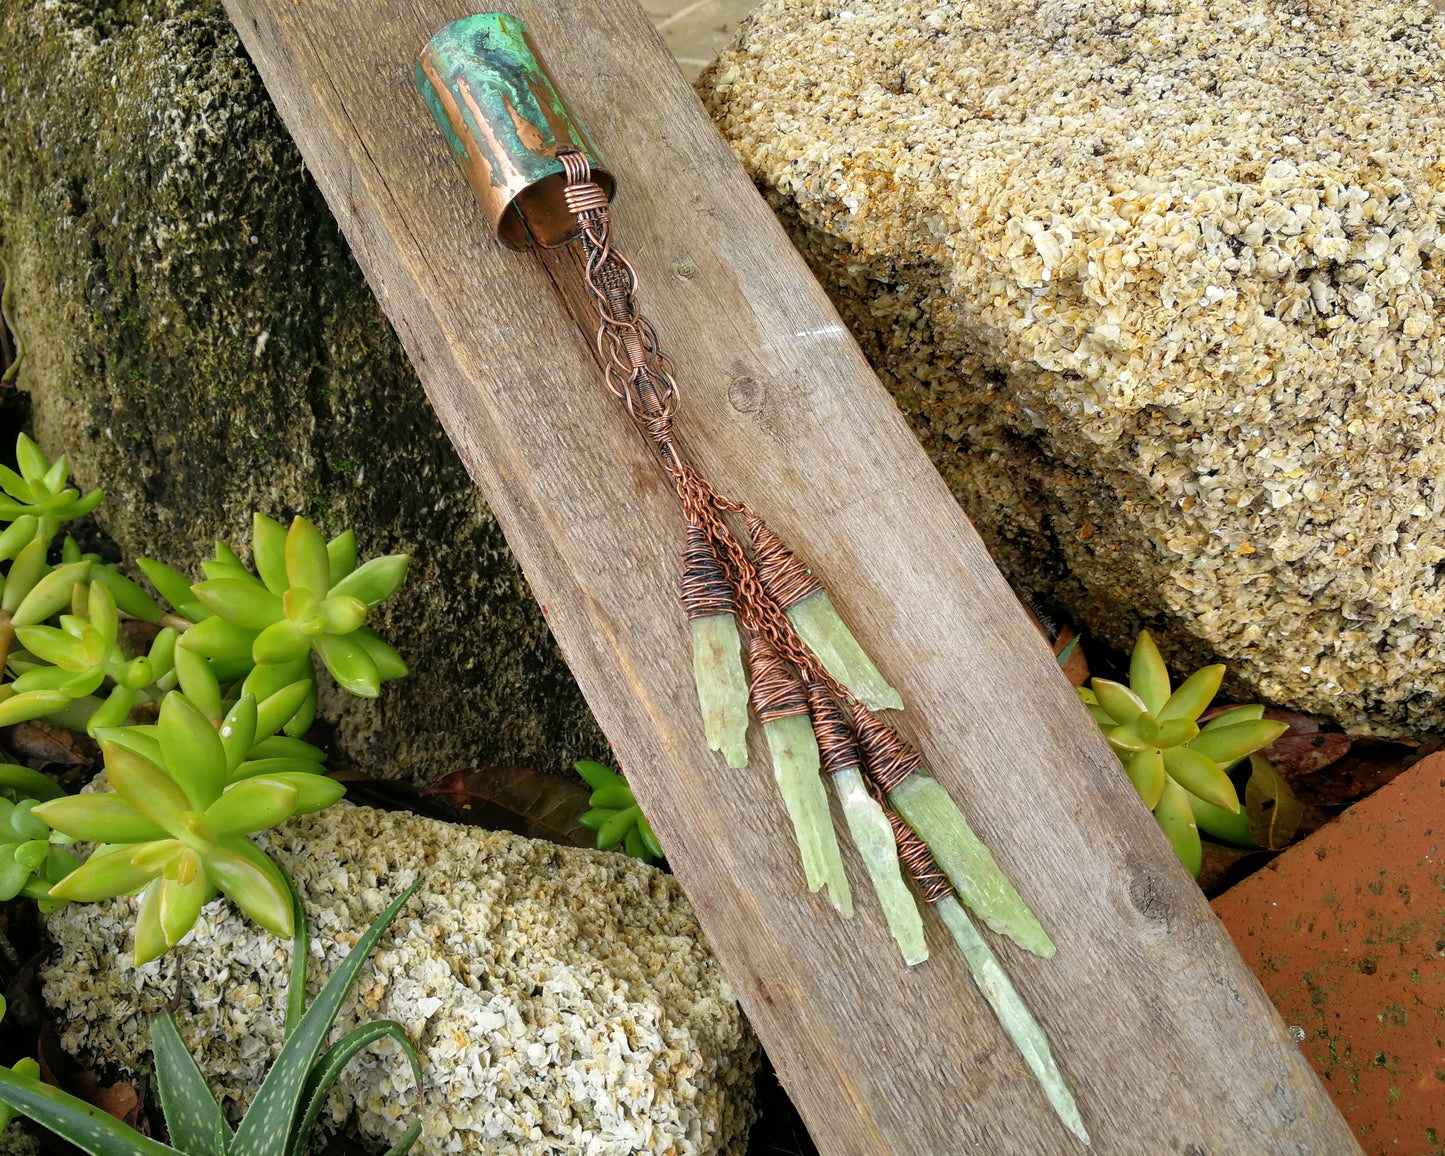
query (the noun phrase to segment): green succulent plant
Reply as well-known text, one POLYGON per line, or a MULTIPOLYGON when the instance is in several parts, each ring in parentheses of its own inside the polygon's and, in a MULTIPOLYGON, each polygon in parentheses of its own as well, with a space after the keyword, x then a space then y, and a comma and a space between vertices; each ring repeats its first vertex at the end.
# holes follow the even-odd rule
POLYGON ((574 767, 593 790, 589 800, 590 808, 577 822, 597 832, 596 846, 601 850, 621 844, 628 855, 649 863, 663 857, 662 849, 648 821, 643 815, 630 787, 622 776, 604 765, 591 761, 578 761, 574 767))
MULTIPOLYGON (((167 1011, 152 1019, 150 1031, 159 1097, 171 1143, 166 1145, 139 1133, 116 1118, 71 1095, 41 1082, 33 1060, 24 1069, 0 1070, 0 1112, 25 1115, 92 1156, 304 1156, 327 1095, 344 1067, 369 1045, 387 1036, 401 1047, 419 1084, 421 1073, 418 1055, 401 1025, 382 1019, 357 1026, 326 1050, 326 1040, 361 968, 384 932, 420 884, 420 878, 386 910, 352 948, 309 1009, 304 1007, 307 947, 303 920, 288 884, 296 934, 288 996, 286 1040, 244 1118, 233 1133, 167 1011)), ((420 1122, 414 1122, 385 1156, 404 1156, 420 1134, 420 1122)))
MULTIPOLYGON (((1287 724, 1262 719, 1262 706, 1239 706, 1223 712, 1200 727, 1198 720, 1214 699, 1226 670, 1222 664, 1201 668, 1173 690, 1165 662, 1148 632, 1142 631, 1131 655, 1128 685, 1097 677, 1078 692, 1100 726, 1143 801, 1149 806, 1182 862, 1197 876, 1203 863, 1199 829, 1201 816, 1207 824, 1215 815, 1238 816, 1242 807, 1228 771, 1236 762, 1269 745, 1289 728, 1287 724)), ((1233 827, 1226 819, 1219 825, 1233 827)))
POLYGON ((304 757, 252 757, 293 713, 308 686, 299 682, 258 704, 247 694, 231 707, 218 729, 209 716, 179 691, 165 696, 157 725, 99 730, 110 791, 59 797, 35 807, 32 814, 71 838, 104 844, 51 888, 51 897, 90 902, 140 890, 133 957, 137 965, 158 957, 190 931, 204 903, 222 891, 259 925, 282 937, 294 934, 287 882, 278 867, 245 836, 330 805, 344 794, 342 785, 320 774, 320 762, 304 757))

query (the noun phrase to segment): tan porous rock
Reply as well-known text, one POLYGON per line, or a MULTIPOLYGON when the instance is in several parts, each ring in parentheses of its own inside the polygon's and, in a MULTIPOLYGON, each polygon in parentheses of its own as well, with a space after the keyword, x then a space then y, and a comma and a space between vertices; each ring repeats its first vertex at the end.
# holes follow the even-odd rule
POLYGON ((768 0, 699 83, 713 116, 774 203, 1007 573, 1122 647, 1147 623, 1180 666, 1222 657, 1250 692, 1383 734, 1440 727, 1445 686, 1445 457, 1441 395, 1445 374, 1445 15, 1430 3, 1364 0, 1056 3, 768 0))
MULTIPOLYGON (((375 1046, 344 1070, 322 1116, 323 1129, 353 1126, 376 1152, 394 1144, 414 1118, 423 1122, 416 1155, 704 1156, 744 1152, 753 1106, 757 1044, 680 890, 669 875, 616 853, 584 850, 343 804, 257 837, 298 886, 311 935, 309 994, 313 998, 356 940, 420 871, 427 879, 365 965, 337 1023, 340 1030, 383 1017, 399 1023, 418 1049, 424 1075, 418 1092, 405 1059, 389 1040, 375 1046)), ((61 1044, 74 1054, 143 1070, 149 1065, 146 1016, 173 1006, 181 1035, 234 1124, 280 1048, 291 947, 246 921, 222 898, 207 904, 195 929, 169 956, 134 969, 128 959, 134 899, 64 908, 47 922, 58 950, 42 975, 46 1002, 61 1012, 61 1044)))

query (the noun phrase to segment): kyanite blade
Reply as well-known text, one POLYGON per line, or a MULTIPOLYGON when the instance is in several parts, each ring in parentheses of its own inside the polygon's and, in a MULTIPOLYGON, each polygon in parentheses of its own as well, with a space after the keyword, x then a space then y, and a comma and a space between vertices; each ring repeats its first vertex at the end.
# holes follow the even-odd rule
POLYGON ((764 731, 770 748, 776 780, 792 822, 809 889, 815 892, 825 885, 836 909, 846 918, 852 916, 852 900, 832 822, 826 793, 819 772, 819 752, 808 715, 791 715, 764 723, 764 731))
POLYGON ((884 678, 837 613, 825 591, 819 590, 787 607, 786 613, 793 626, 828 672, 870 709, 902 709, 902 697, 884 678))
POLYGON ((929 957, 917 903, 902 876, 894 834, 881 806, 868 792, 857 767, 846 767, 831 775, 831 779, 840 799, 851 836, 868 872, 890 931, 908 965, 916 965, 929 957))
POLYGON ((748 721, 748 685, 741 658, 741 645, 734 615, 723 613, 691 619, 694 675, 708 748, 722 753, 729 768, 744 768, 747 764, 746 734, 748 721))

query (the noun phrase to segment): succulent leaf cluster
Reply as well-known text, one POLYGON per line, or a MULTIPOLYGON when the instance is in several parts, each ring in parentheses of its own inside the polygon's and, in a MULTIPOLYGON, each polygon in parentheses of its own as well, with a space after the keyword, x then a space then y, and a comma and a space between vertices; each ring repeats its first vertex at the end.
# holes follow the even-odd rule
POLYGON ((589 800, 590 808, 577 822, 597 832, 597 848, 604 849, 621 845, 627 854, 648 863, 663 857, 663 851, 648 821, 643 815, 626 780, 616 772, 601 764, 591 761, 578 761, 574 767, 593 790, 589 800))
MULTIPOLYGON (((347 1063, 384 1036, 393 1040, 407 1057, 418 1084, 421 1075, 419 1058, 403 1027, 391 1020, 370 1021, 350 1030, 327 1049, 326 1044, 340 1010, 365 961, 389 925, 420 884, 420 878, 392 904, 359 939, 309 1008, 304 1007, 307 947, 303 918, 295 911, 296 941, 288 994, 287 1039, 246 1114, 233 1131, 183 1042, 169 1011, 152 1019, 150 1033, 159 1096, 170 1144, 162 1144, 76 1097, 41 1082, 35 1061, 23 1061, 12 1070, 0 1069, 0 1123, 17 1113, 30 1118, 92 1156, 304 1156, 328 1094, 347 1063)), ((420 1122, 414 1122, 386 1156, 404 1156, 420 1134, 420 1122)), ((298 905, 288 885, 288 901, 295 910, 298 905)))
POLYGON ((1172 689, 1167 668, 1148 631, 1140 633, 1131 658, 1128 685, 1097 677, 1078 692, 1122 763, 1137 792, 1151 810, 1183 863, 1197 876, 1203 863, 1199 826, 1235 832, 1241 805, 1228 768, 1282 736, 1289 725, 1262 719, 1262 705, 1232 707, 1200 726, 1198 720, 1213 701, 1226 670, 1222 664, 1203 668, 1172 689))
POLYGON ((18 472, 0 467, 0 674, 0 727, 41 717, 90 734, 101 743, 112 791, 34 802, 59 789, 26 768, 0 766, 0 892, 89 900, 140 890, 136 961, 154 958, 188 932, 205 900, 222 891, 261 925, 278 934, 291 935, 292 917, 283 875, 245 836, 299 814, 329 806, 344 790, 320 773, 324 754, 301 739, 315 717, 317 698, 313 654, 346 690, 374 698, 382 682, 406 674, 406 663, 364 622, 369 611, 401 586, 408 557, 390 554, 358 565, 355 536, 345 532, 328 542, 311 522, 297 517, 288 529, 260 514, 254 519, 254 573, 222 542, 195 584, 162 563, 141 559, 138 564, 171 611, 120 571, 66 537, 52 566, 52 541, 63 521, 94 510, 103 495, 66 488, 66 459, 52 465, 23 434, 17 444, 18 472), (79 840, 101 844, 82 867, 62 845, 79 840))

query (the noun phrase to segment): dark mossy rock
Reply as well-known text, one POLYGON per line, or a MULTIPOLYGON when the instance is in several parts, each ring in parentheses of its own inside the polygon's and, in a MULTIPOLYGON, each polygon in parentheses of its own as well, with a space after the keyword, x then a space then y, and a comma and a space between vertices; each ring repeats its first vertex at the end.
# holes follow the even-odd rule
POLYGON ((525 764, 556 770, 606 749, 494 520, 461 465, 217 0, 0 0, 0 249, 16 274, 13 320, 28 349, 18 381, 32 401, 34 434, 48 454, 67 453, 80 483, 107 490, 101 521, 128 557, 153 556, 193 575, 219 537, 247 553, 253 510, 285 520, 302 513, 330 532, 355 529, 363 556, 406 550, 414 559, 407 586, 373 618, 413 668, 372 703, 327 690, 321 713, 336 724, 339 755, 366 770, 424 781, 465 764, 525 764))

